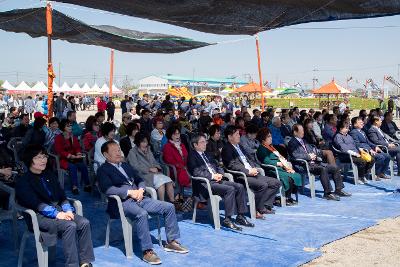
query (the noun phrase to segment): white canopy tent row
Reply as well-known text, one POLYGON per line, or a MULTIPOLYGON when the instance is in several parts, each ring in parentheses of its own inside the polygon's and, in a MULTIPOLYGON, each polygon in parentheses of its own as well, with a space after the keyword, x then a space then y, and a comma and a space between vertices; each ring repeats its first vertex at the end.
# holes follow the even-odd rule
POLYGON ((6 80, 1 86, 2 89, 9 90, 13 90, 16 88, 13 86, 6 80))
POLYGON ((31 88, 33 92, 42 93, 46 93, 48 90, 47 86, 41 81, 39 81, 31 88))
MULTIPOLYGON (((76 82, 71 88, 65 81, 60 88, 57 83, 53 81, 53 92, 57 93, 64 92, 65 94, 84 95, 82 94, 89 95, 104 95, 109 93, 109 87, 105 83, 101 88, 96 84, 91 88, 86 82, 81 88, 76 82)), ((15 87, 6 80, 0 87, 6 90, 10 94, 34 94, 47 93, 48 91, 47 85, 42 81, 38 81, 35 85, 31 87, 23 80, 19 85, 15 87)), ((113 94, 117 95, 123 92, 113 84, 113 94)))

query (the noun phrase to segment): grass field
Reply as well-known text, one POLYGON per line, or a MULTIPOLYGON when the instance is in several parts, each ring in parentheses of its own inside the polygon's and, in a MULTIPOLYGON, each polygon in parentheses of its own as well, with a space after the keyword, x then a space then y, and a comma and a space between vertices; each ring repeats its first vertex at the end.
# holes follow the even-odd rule
MULTIPOLYGON (((278 98, 280 99, 274 98, 270 99, 266 99, 266 106, 272 106, 276 108, 290 108, 290 102, 292 102, 294 106, 301 108, 310 108, 319 109, 319 98, 278 98)), ((350 98, 350 109, 366 109, 368 110, 379 106, 378 100, 374 99, 362 98, 350 98)), ((321 101, 328 100, 325 98, 321 98, 321 101)), ((344 99, 339 98, 339 101, 342 101, 344 99)), ((259 99, 257 102, 258 103, 259 99)))

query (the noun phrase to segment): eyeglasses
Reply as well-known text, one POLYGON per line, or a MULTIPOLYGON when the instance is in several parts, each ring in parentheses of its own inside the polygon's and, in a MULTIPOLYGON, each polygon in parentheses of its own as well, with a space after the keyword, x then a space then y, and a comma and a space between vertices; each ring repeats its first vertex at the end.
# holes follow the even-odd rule
POLYGON ((47 155, 38 155, 34 157, 34 159, 41 160, 46 160, 50 157, 47 155))

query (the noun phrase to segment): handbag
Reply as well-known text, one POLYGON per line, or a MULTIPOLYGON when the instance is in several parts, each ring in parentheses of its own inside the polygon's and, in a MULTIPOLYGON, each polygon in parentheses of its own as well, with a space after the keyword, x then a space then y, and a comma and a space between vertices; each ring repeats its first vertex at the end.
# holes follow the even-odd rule
POLYGON ((360 151, 361 159, 367 162, 371 162, 372 160, 372 156, 367 152, 363 150, 360 151))

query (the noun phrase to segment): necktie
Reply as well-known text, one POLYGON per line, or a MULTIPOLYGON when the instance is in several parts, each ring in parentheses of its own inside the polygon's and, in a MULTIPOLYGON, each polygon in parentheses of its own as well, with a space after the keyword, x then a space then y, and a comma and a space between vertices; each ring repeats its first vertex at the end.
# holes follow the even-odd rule
POLYGON ((308 153, 307 148, 305 145, 304 140, 303 142, 302 138, 300 142, 305 151, 308 153))
POLYGON ((380 128, 377 128, 379 132, 387 144, 389 143, 387 139, 386 139, 384 134, 383 133, 380 128))
POLYGON ((206 153, 203 153, 201 154, 203 159, 205 162, 207 167, 211 172, 213 175, 215 172, 215 171, 213 167, 210 163, 208 159, 205 154, 206 153))

